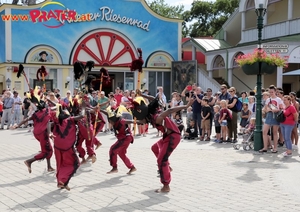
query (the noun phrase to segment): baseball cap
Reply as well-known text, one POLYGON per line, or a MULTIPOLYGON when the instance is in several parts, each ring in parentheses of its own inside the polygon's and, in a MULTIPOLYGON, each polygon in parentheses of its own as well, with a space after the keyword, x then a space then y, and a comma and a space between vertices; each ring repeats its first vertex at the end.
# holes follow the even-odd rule
POLYGON ((104 94, 103 95, 106 93, 103 91, 102 90, 100 94, 104 94))

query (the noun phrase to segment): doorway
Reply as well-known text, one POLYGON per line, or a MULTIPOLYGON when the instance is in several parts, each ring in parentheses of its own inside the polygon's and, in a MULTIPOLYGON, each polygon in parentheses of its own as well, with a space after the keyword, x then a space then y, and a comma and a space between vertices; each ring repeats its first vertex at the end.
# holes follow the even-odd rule
POLYGON ((283 83, 283 88, 282 86, 284 93, 284 95, 290 95, 288 94, 292 91, 292 87, 291 83, 283 83))

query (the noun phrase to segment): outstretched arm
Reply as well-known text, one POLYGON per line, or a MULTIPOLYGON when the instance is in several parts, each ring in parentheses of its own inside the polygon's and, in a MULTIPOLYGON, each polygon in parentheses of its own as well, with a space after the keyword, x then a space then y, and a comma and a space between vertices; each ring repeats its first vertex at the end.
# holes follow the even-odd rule
POLYGON ((28 117, 20 122, 17 126, 12 127, 12 129, 14 129, 18 128, 24 124, 25 123, 29 121, 29 120, 33 120, 32 119, 31 115, 30 117, 28 117))
POLYGON ((56 136, 54 136, 51 130, 53 125, 55 124, 52 122, 48 122, 47 128, 47 132, 50 138, 52 139, 56 136))
POLYGON ((77 121, 83 118, 84 117, 81 113, 81 115, 75 116, 72 118, 76 121, 77 121))
POLYGON ((156 97, 148 95, 142 94, 141 95, 141 96, 149 100, 149 101, 153 101, 155 98, 156 97))
POLYGON ((181 110, 184 109, 185 109, 192 105, 195 100, 192 98, 190 98, 189 103, 188 101, 187 105, 181 106, 170 108, 167 110, 161 113, 156 119, 156 124, 157 124, 161 125, 164 119, 165 118, 169 115, 176 112, 181 110))

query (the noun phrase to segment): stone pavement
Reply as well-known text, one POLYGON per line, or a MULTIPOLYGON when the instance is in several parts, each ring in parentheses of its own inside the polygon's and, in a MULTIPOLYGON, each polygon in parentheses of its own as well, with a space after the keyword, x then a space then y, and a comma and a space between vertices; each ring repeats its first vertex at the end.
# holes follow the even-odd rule
MULTIPOLYGON (((169 159, 173 169, 171 187, 171 192, 167 194, 158 194, 153 191, 161 186, 157 173, 156 160, 150 149, 151 145, 158 140, 155 129, 151 129, 147 137, 136 137, 135 142, 128 148, 128 155, 137 168, 137 172, 130 176, 126 175, 127 169, 121 160, 119 160, 119 173, 109 175, 105 173, 111 169, 108 160, 108 149, 115 140, 114 135, 101 133, 99 137, 103 144, 97 151, 97 161, 93 164, 82 165, 70 182, 71 191, 56 189, 56 179, 53 173, 46 173, 46 161, 32 163, 32 173, 29 174, 23 161, 31 157, 39 151, 39 144, 26 129, 18 129, 14 131, 8 130, 0 130, 0 143, 1 147, 0 162, 0 211, 92 211, 109 212, 124 211, 155 211, 159 212, 184 211, 202 212, 203 211, 300 211, 300 167, 298 154, 295 150, 293 157, 283 158, 278 154, 267 153, 259 154, 252 151, 234 150, 231 144, 217 144, 213 142, 182 141, 169 159)), ((52 156, 52 163, 55 167, 55 160, 52 156)), ((280 153, 285 148, 279 148, 280 153)))

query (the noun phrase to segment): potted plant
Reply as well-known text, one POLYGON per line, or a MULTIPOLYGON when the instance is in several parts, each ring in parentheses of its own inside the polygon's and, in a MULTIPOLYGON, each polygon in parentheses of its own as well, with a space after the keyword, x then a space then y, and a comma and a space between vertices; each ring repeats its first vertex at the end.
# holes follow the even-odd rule
POLYGON ((235 59, 237 64, 241 67, 245 74, 250 75, 255 75, 259 74, 259 66, 259 62, 261 62, 261 72, 260 74, 271 74, 275 72, 278 66, 279 67, 287 67, 287 63, 286 59, 282 57, 278 54, 268 54, 262 49, 255 49, 254 52, 248 54, 242 55, 237 56, 235 59))

